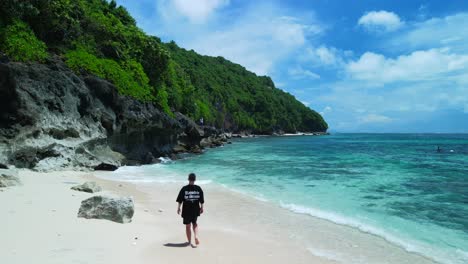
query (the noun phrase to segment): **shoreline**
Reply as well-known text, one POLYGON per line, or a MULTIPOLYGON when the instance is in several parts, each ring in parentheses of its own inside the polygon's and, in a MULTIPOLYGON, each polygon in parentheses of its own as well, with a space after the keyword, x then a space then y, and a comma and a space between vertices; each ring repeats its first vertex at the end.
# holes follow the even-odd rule
POLYGON ((10 227, 0 240, 0 248, 8 263, 31 263, 27 258, 37 252, 39 262, 64 263, 79 259, 86 259, 94 263, 110 263, 108 254, 112 255, 112 263, 127 263, 131 261, 138 263, 175 263, 185 261, 196 263, 282 263, 289 261, 295 263, 350 263, 349 258, 354 262, 375 263, 436 263, 426 258, 410 252, 377 236, 307 215, 294 213, 273 203, 257 200, 249 195, 233 191, 216 184, 203 185, 207 198, 205 214, 199 217, 201 245, 198 249, 177 247, 185 241, 182 220, 175 212, 176 208, 175 197, 181 183, 136 183, 102 178, 110 176, 109 172, 60 172, 40 173, 20 169, 20 177, 23 181, 23 186, 11 187, 0 193, 0 205, 5 209, 0 224, 10 227), (133 196, 135 203, 135 216, 130 224, 119 224, 104 220, 90 220, 75 217, 81 200, 102 193, 90 194, 70 190, 71 185, 89 180, 95 181, 104 188, 103 194, 122 196, 133 196), (41 231, 32 238, 28 232, 36 230, 39 225, 41 231), (34 222, 24 217, 34 215, 34 222), (17 254, 24 250, 25 255, 17 254), (30 202, 35 205, 32 209, 30 202))
MULTIPOLYGON (((228 228, 232 230, 240 226, 253 232, 257 232, 263 226, 267 226, 278 234, 269 239, 282 242, 286 236, 294 240, 283 241, 289 243, 295 243, 295 248, 303 248, 316 257, 335 263, 351 263, 348 258, 359 255, 362 261, 363 256, 367 255, 367 263, 438 263, 437 261, 416 251, 411 251, 403 246, 380 235, 365 231, 358 227, 336 222, 332 220, 307 213, 301 213, 263 198, 241 190, 233 189, 225 185, 209 181, 201 185, 206 193, 210 193, 215 199, 215 207, 222 207, 223 203, 236 205, 242 209, 242 214, 233 216, 238 218, 235 225, 228 228), (335 245, 333 250, 321 248, 321 244, 324 243, 323 236, 319 240, 310 241, 306 235, 316 235, 317 232, 330 238, 329 244, 336 244, 336 240, 342 243, 341 247, 335 245), (302 230, 291 230, 291 226, 309 228, 302 230), (341 255, 341 259, 331 255, 335 253, 341 255), (381 256, 387 256, 388 259, 380 259, 381 256), (256 223, 251 216, 259 219, 256 223), (259 210, 262 214, 254 213, 259 210), (304 227, 303 223, 308 223, 304 227)), ((150 196, 165 190, 168 196, 173 196, 184 183, 167 182, 134 183, 123 181, 134 185, 137 189, 150 196)), ((210 219, 209 224, 216 226, 223 226, 223 223, 210 219)), ((225 216, 233 213, 225 210, 219 214, 225 216)), ((262 236, 268 237, 268 232, 261 233, 262 236)), ((169 203, 173 202, 169 198, 169 203)), ((209 204, 204 206, 209 208, 209 204)))

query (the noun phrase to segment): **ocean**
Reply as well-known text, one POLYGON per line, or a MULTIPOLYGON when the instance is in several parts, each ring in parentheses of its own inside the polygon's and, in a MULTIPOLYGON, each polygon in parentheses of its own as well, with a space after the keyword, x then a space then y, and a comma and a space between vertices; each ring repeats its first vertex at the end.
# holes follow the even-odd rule
POLYGON ((441 263, 468 263, 468 134, 335 134, 328 136, 295 136, 250 138, 233 140, 233 144, 206 151, 204 155, 189 156, 181 160, 146 166, 121 168, 113 176, 133 182, 169 182, 184 183, 189 172, 197 173, 200 184, 218 184, 260 200, 278 205, 293 212, 323 219, 342 225, 346 225, 383 238, 409 251, 418 253, 441 263))

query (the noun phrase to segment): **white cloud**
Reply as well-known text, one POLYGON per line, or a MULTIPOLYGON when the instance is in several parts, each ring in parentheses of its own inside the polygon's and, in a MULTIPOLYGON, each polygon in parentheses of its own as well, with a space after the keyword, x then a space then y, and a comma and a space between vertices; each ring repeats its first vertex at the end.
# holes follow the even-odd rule
POLYGON ((335 68, 339 68, 343 66, 346 58, 352 55, 352 51, 344 51, 337 49, 334 47, 330 47, 323 45, 316 47, 308 47, 305 49, 304 56, 302 53, 299 59, 301 62, 305 62, 315 67, 335 68))
POLYGON ((394 50, 401 50, 402 48, 411 49, 422 49, 446 47, 450 47, 452 51, 463 52, 468 52, 468 47, 466 44, 468 40, 468 30, 462 30, 468 27, 468 13, 460 13, 440 18, 432 18, 421 22, 417 22, 409 25, 407 30, 387 41, 386 45, 391 44, 390 47, 394 50))
MULTIPOLYGON (((306 22, 301 19, 283 15, 281 10, 274 8, 265 8, 261 6, 256 6, 244 12, 242 16, 238 17, 235 23, 218 30, 207 33, 186 41, 185 46, 191 48, 205 55, 222 56, 232 61, 240 64, 244 66, 248 69, 260 75, 271 74, 274 67, 280 61, 288 58, 299 49, 303 47, 306 43, 306 39, 312 35, 321 33, 320 24, 312 22, 306 22)), ((313 74, 308 74, 310 78, 313 74)))
POLYGON ((335 57, 335 52, 323 46, 320 46, 316 51, 317 56, 319 57, 320 61, 327 65, 331 64, 335 64, 337 60, 336 55, 335 57))
POLYGON ((369 114, 359 118, 361 123, 387 123, 392 121, 393 119, 389 117, 383 115, 377 114, 369 114))
POLYGON ((278 88, 282 89, 288 84, 285 82, 281 82, 275 81, 275 85, 277 89, 278 88))
POLYGON ((324 26, 318 22, 313 11, 284 10, 283 6, 269 1, 254 1, 242 3, 241 7, 230 5, 230 0, 158 0, 144 0, 146 9, 150 8, 148 2, 153 1, 154 12, 140 11, 145 7, 140 1, 118 0, 119 2, 128 2, 127 6, 133 7, 132 13, 138 12, 143 19, 137 23, 148 33, 159 37, 166 42, 173 40, 180 46, 187 49, 193 49, 200 54, 212 56, 222 56, 229 60, 239 64, 260 75, 273 75, 281 63, 288 60, 299 52, 303 51, 309 40, 316 37, 324 32, 324 26), (152 15, 142 15, 150 12, 152 15))
POLYGON ((319 112, 319 113, 323 116, 331 112, 332 112, 333 108, 332 110, 332 107, 328 106, 326 106, 323 110, 319 112))
POLYGON ((290 68, 288 71, 289 76, 290 76, 294 79, 300 79, 307 78, 315 80, 320 79, 320 75, 317 74, 308 70, 303 69, 301 66, 295 66, 297 67, 290 68))
POLYGON ((197 1, 191 0, 172 0, 171 3, 177 12, 186 17, 193 23, 200 23, 205 22, 208 17, 214 12, 218 9, 223 7, 229 4, 229 0, 195 0, 197 1))
POLYGON ((317 48, 309 48, 307 51, 313 62, 313 63, 323 65, 334 65, 339 64, 337 63, 341 61, 340 55, 339 57, 337 49, 333 48, 329 48, 323 45, 317 48))
POLYGON ((356 61, 352 61, 346 65, 346 71, 352 79, 377 83, 388 83, 400 81, 423 81, 434 80, 442 78, 456 77, 464 72, 468 71, 468 55, 461 55, 453 53, 446 49, 431 49, 429 50, 416 51, 406 55, 401 55, 394 59, 385 57, 385 56, 371 52, 366 52, 356 61))
POLYGON ((362 16, 358 21, 358 25, 362 26, 368 30, 373 31, 384 31, 388 32, 398 30, 404 23, 400 19, 398 15, 392 12, 382 10, 380 11, 371 11, 362 16))

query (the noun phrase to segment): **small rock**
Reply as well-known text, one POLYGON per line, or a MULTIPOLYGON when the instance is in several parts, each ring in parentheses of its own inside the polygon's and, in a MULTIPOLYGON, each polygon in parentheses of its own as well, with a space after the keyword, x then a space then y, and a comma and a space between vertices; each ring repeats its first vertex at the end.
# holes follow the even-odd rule
POLYGON ((81 185, 79 185, 71 187, 72 190, 80 191, 84 192, 93 193, 98 192, 102 190, 102 188, 95 183, 97 182, 86 182, 81 185))
POLYGON ((180 144, 173 147, 173 152, 176 153, 180 153, 187 152, 187 148, 184 145, 180 144))
POLYGON ((94 196, 82 201, 78 214, 78 217, 82 217, 88 219, 104 219, 112 221, 119 223, 127 223, 131 222, 134 212, 134 206, 133 199, 130 197, 117 198, 102 196, 94 196))
POLYGON ((149 212, 149 210, 148 209, 144 209, 144 212, 149 212))
POLYGON ((123 187, 123 185, 121 184, 119 184, 118 187, 123 187))
POLYGON ((159 209, 158 212, 163 212, 163 209, 159 209))
POLYGON ((114 171, 118 169, 118 166, 117 166, 113 164, 106 163, 102 163, 97 166, 93 168, 95 169, 93 170, 113 171, 114 171))
POLYGON ((18 176, 18 175, 17 171, 9 170, 0 170, 0 188, 2 187, 6 187, 18 185, 21 185, 21 182, 18 176))
POLYGON ((151 152, 148 152, 145 156, 143 160, 144 162, 144 163, 148 164, 152 164, 159 163, 159 160, 155 158, 151 152))
POLYGON ((200 144, 201 147, 205 148, 211 146, 213 142, 212 143, 212 138, 210 137, 206 138, 201 139, 200 144))

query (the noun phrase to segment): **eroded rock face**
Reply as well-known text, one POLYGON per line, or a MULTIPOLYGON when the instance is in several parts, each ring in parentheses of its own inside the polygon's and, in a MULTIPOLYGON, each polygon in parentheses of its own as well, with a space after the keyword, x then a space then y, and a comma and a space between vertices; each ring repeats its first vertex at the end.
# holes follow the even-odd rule
POLYGON ((0 163, 42 171, 66 169, 92 169, 109 163, 113 169, 122 165, 138 165, 158 162, 158 158, 184 152, 201 153, 202 148, 223 145, 219 139, 221 131, 213 127, 199 125, 181 113, 176 113, 175 120, 157 109, 153 104, 140 102, 128 97, 119 95, 116 88, 109 82, 93 76, 77 76, 58 57, 54 57, 46 64, 0 61, 0 163), (209 136, 210 144, 200 145, 200 141, 209 136))
POLYGON ((134 204, 132 198, 128 197, 121 198, 117 198, 102 196, 94 196, 82 201, 78 214, 78 217, 89 219, 103 219, 108 220, 119 223, 130 223, 134 214, 134 204))
POLYGON ((85 182, 83 184, 71 187, 72 190, 80 191, 84 192, 93 193, 99 192, 103 189, 95 182, 85 182))
POLYGON ((151 104, 140 102, 118 94, 116 88, 111 84, 94 76, 78 77, 58 59, 53 59, 47 64, 30 64, 9 62, 0 64, 0 157, 5 157, 0 162, 14 165, 20 168, 26 168, 43 171, 74 168, 93 168, 103 163, 119 166, 127 160, 144 161, 145 156, 149 151, 156 157, 171 153, 173 147, 177 142, 178 133, 183 130, 178 122, 158 110, 151 104))
POLYGON ((21 185, 21 182, 18 176, 18 175, 17 171, 11 170, 0 169, 0 188, 8 187, 12 186, 21 185))

